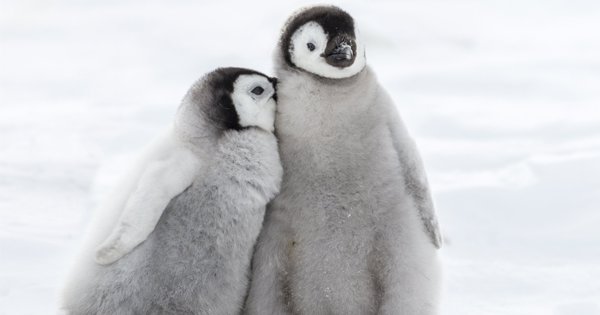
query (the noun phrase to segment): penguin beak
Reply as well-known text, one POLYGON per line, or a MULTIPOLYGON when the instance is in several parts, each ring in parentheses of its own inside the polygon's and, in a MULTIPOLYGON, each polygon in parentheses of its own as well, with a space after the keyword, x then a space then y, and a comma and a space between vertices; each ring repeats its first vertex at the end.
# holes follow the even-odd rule
POLYGON ((343 41, 340 45, 336 46, 334 50, 327 56, 337 61, 342 60, 351 60, 353 56, 352 48, 351 47, 348 43, 344 42, 343 41))
POLYGON ((337 36, 330 40, 326 48, 325 52, 322 56, 326 59, 327 63, 333 66, 341 68, 347 67, 353 64, 355 58, 355 54, 356 46, 355 40, 347 36, 337 36))

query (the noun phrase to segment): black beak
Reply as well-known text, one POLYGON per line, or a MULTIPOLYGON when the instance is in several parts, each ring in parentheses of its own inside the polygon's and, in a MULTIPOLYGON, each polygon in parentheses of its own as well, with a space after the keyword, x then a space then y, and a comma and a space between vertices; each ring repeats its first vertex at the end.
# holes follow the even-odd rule
POLYGON ((352 65, 355 59, 356 47, 355 40, 347 36, 337 36, 330 40, 323 55, 324 58, 326 58, 327 63, 335 67, 344 68, 352 65))
POLYGON ((332 58, 336 61, 351 60, 353 57, 353 53, 352 49, 350 45, 346 43, 343 43, 337 47, 327 56, 332 58))

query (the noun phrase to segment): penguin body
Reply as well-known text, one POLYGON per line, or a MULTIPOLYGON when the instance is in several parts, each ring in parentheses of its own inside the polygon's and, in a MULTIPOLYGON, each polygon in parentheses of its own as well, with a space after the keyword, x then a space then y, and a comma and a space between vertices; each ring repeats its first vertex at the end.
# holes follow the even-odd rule
POLYGON ((280 194, 270 203, 254 254, 252 280, 246 307, 247 314, 436 314, 440 274, 437 252, 441 240, 426 179, 417 150, 402 123, 393 103, 376 79, 371 69, 364 65, 364 47, 355 38, 355 28, 350 16, 336 7, 315 7, 303 11, 291 18, 284 30, 276 60, 279 82, 276 127, 284 173, 280 194))
POLYGON ((275 92, 272 79, 256 72, 237 68, 223 68, 210 73, 192 87, 179 109, 174 127, 145 160, 142 170, 134 173, 128 196, 100 210, 111 212, 104 221, 96 223, 65 290, 63 308, 71 314, 234 314, 240 312, 247 292, 248 274, 254 243, 261 228, 266 204, 278 191, 282 172, 275 138, 272 131, 275 92))

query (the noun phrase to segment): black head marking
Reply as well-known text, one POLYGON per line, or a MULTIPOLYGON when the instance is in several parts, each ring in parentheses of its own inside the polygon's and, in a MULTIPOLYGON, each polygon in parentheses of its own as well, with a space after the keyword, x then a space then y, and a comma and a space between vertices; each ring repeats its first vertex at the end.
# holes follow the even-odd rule
POLYGON ((273 85, 274 89, 274 93, 272 97, 275 102, 279 101, 278 100, 277 95, 277 89, 278 79, 275 77, 271 77, 273 78, 268 78, 268 81, 273 85))
POLYGON ((241 68, 219 68, 209 74, 206 80, 208 89, 212 94, 212 101, 204 106, 202 108, 205 117, 209 119, 214 125, 220 129, 229 129, 238 130, 245 129, 239 123, 239 117, 232 100, 231 95, 234 89, 234 83, 240 75, 259 75, 265 77, 271 82, 275 80, 263 74, 253 70, 241 68))
POLYGON ((355 38, 354 21, 352 17, 346 12, 339 8, 334 6, 316 6, 307 9, 292 17, 290 21, 286 24, 280 39, 280 45, 284 59, 288 65, 295 67, 294 63, 292 62, 290 52, 291 38, 295 31, 305 24, 312 21, 318 23, 328 35, 331 40, 342 37, 348 37, 355 38))

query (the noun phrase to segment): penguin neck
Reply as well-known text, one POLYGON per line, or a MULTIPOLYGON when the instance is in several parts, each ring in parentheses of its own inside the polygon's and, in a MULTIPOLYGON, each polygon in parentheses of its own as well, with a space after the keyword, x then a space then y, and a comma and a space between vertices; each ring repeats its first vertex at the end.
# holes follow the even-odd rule
POLYGON ((355 94, 357 90, 361 90, 377 81, 371 69, 367 66, 355 75, 346 78, 336 79, 328 78, 320 76, 304 71, 286 65, 286 66, 277 69, 277 74, 280 80, 283 89, 293 86, 297 89, 295 93, 302 92, 308 92, 308 94, 316 94, 323 93, 332 96, 331 93, 343 95, 355 94))
POLYGON ((305 135, 307 137, 314 136, 311 132, 320 132, 323 136, 330 128, 335 131, 339 124, 347 124, 354 121, 367 112, 374 101, 378 88, 376 79, 369 67, 365 67, 362 71, 351 77, 343 79, 327 79, 296 69, 283 67, 278 70, 279 83, 278 88, 278 107, 276 123, 276 129, 278 129, 278 135, 293 134, 305 135))

